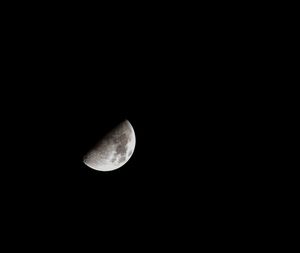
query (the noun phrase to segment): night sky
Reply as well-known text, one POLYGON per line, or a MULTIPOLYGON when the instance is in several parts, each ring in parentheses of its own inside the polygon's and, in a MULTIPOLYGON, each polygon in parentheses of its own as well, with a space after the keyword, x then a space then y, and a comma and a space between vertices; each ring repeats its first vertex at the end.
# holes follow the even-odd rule
MULTIPOLYGON (((7 213, 13 215, 19 224, 30 224, 29 220, 38 220, 40 216, 45 226, 62 226, 67 230, 78 225, 96 227, 123 224, 122 232, 134 223, 137 230, 141 230, 146 226, 153 228, 163 224, 158 219, 164 220, 164 229, 171 228, 177 223, 195 222, 199 219, 204 227, 210 228, 210 224, 228 223, 229 217, 240 215, 254 191, 250 186, 255 177, 256 187, 260 187, 263 176, 253 158, 262 154, 252 146, 256 143, 257 133, 260 126, 251 120, 254 116, 264 118, 256 113, 265 93, 253 80, 252 62, 247 60, 248 68, 242 60, 254 56, 255 51, 246 50, 243 42, 235 43, 236 30, 230 31, 222 27, 223 23, 211 20, 200 28, 195 25, 181 26, 179 22, 172 26, 167 22, 137 22, 133 20, 128 24, 109 22, 96 31, 91 17, 84 26, 80 20, 73 27, 67 22, 54 24, 31 21, 27 24, 18 22, 12 36, 7 37, 6 51, 8 55, 3 72, 7 73, 6 89, 1 95, 9 100, 3 104, 3 138, 7 153, 3 158, 4 162, 1 178, 7 213), (104 173, 93 170, 82 163, 82 158, 98 139, 124 119, 130 120, 136 134, 136 149, 130 161, 118 170, 104 173), (253 104, 253 93, 257 95, 253 104)), ((36 225, 42 230, 44 225, 36 225)))

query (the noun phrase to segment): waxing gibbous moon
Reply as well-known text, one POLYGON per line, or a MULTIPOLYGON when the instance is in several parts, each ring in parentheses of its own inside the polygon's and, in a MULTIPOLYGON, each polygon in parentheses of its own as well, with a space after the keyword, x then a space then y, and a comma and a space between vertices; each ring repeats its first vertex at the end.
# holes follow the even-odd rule
POLYGON ((100 171, 110 171, 118 169, 122 166, 129 160, 132 155, 135 148, 136 140, 134 129, 128 120, 122 122, 103 137, 84 157, 83 160, 84 164, 93 169, 100 171))

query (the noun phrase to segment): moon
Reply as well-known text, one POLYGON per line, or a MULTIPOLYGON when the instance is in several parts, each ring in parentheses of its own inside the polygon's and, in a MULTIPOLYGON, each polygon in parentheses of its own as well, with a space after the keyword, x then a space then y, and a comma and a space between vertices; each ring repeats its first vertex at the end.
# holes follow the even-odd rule
POLYGON ((83 160, 84 164, 93 169, 100 171, 110 171, 115 170, 119 168, 128 162, 134 151, 136 143, 136 139, 134 130, 132 126, 128 120, 125 120, 118 125, 109 132, 84 156, 83 160))

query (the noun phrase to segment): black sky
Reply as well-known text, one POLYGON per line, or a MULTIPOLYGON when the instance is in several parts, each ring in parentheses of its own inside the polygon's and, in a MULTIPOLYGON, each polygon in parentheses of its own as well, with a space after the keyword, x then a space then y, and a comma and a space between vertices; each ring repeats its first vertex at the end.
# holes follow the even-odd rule
MULTIPOLYGON (((231 30, 220 21, 206 19, 200 26, 193 21, 184 26, 182 22, 138 22, 134 20, 128 23, 100 22, 98 26, 93 26, 93 21, 87 18, 85 25, 80 21, 73 23, 69 20, 62 22, 38 22, 34 19, 27 23, 10 21, 12 27, 16 27, 11 36, 7 36, 7 58, 4 71, 7 75, 5 90, 1 96, 8 98, 5 104, 3 116, 5 146, 7 153, 1 179, 5 198, 16 210, 23 209, 25 214, 18 218, 18 222, 27 222, 26 214, 34 220, 42 213, 49 218, 42 220, 47 224, 61 224, 60 220, 65 220, 68 225, 92 223, 101 226, 108 220, 122 222, 127 226, 140 215, 144 215, 146 225, 151 227, 151 222, 158 225, 153 217, 163 217, 168 227, 174 225, 170 213, 186 219, 202 219, 203 224, 214 222, 227 222, 219 216, 232 215, 238 215, 233 207, 246 205, 243 199, 247 199, 251 193, 250 181, 259 173, 252 158, 261 154, 250 147, 255 141, 258 125, 251 120, 265 92, 253 82, 253 69, 257 64, 253 47, 249 49, 240 26, 231 30), (109 173, 96 172, 82 164, 82 157, 99 138, 124 119, 128 119, 136 131, 136 150, 127 164, 120 169, 109 173), (251 102, 254 88, 259 91, 255 104, 251 102), (246 64, 242 60, 251 58, 246 64)), ((176 221, 184 223, 179 217, 176 221)))

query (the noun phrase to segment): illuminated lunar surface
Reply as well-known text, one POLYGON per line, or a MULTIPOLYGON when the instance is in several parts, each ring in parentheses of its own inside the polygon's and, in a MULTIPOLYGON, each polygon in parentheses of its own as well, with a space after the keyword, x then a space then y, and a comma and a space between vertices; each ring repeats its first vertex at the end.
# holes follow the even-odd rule
POLYGON ((134 130, 132 126, 128 120, 125 120, 103 137, 88 153, 84 156, 83 161, 87 166, 93 169, 100 171, 111 171, 119 168, 125 164, 129 160, 132 155, 135 148, 136 140, 134 130))

